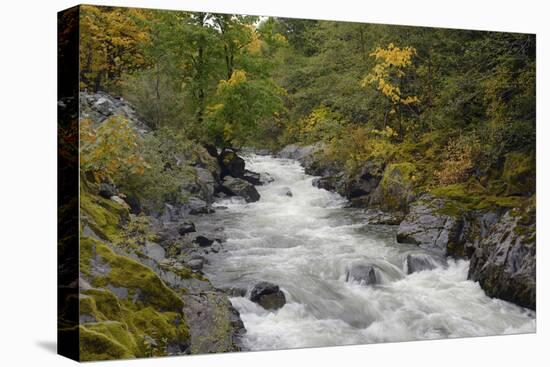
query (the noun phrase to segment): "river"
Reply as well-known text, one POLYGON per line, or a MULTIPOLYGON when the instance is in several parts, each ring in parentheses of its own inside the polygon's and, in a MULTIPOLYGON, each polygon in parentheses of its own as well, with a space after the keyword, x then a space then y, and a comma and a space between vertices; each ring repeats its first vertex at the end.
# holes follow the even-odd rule
POLYGON ((286 295, 287 305, 276 311, 268 311, 244 297, 235 297, 230 300, 238 310, 247 330, 243 342, 246 349, 261 350, 383 342, 535 332, 535 313, 504 301, 487 297, 477 283, 467 280, 469 261, 440 258, 436 269, 406 275, 403 262, 408 254, 425 252, 417 246, 398 244, 395 239, 396 226, 365 225, 363 210, 346 208, 346 201, 339 195, 312 186, 313 176, 306 175, 297 161, 250 154, 246 159, 247 168, 255 172, 268 173, 275 181, 257 188, 262 198, 258 202, 248 203, 236 198, 223 199, 216 202, 217 212, 207 219, 224 227, 227 238, 223 252, 212 254, 204 270, 215 285, 222 288, 235 287, 247 288, 262 279, 279 285, 286 295), (346 268, 355 263, 375 264, 382 283, 371 287, 346 281, 346 268), (285 195, 289 188, 293 196, 285 195))

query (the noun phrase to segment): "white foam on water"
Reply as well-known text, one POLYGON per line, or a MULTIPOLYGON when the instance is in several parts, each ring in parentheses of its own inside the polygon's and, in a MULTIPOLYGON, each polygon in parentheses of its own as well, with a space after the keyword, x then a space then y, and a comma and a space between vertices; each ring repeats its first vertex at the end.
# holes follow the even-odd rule
POLYGON ((343 208, 345 200, 338 195, 312 186, 313 177, 306 175, 297 161, 252 155, 247 158, 247 168, 256 172, 267 172, 274 178, 273 182, 257 188, 261 196, 260 202, 248 203, 234 198, 222 200, 218 205, 226 206, 227 210, 220 210, 210 218, 225 227, 229 240, 223 245, 227 251, 214 256, 204 270, 216 285, 249 287, 259 280, 266 280, 279 285, 286 295, 287 304, 279 311, 267 311, 243 297, 231 298, 232 303, 239 311, 247 331, 243 342, 250 350, 259 350, 442 338, 535 332, 535 313, 507 302, 487 297, 477 283, 467 280, 469 262, 450 260, 431 271, 423 271, 406 275, 403 264, 407 253, 424 251, 416 247, 395 243, 395 229, 385 226, 364 227, 352 209, 343 208), (383 284, 368 286, 345 282, 346 268, 355 263, 373 264, 381 276, 383 284), (292 197, 284 195, 284 188, 291 189, 292 197))

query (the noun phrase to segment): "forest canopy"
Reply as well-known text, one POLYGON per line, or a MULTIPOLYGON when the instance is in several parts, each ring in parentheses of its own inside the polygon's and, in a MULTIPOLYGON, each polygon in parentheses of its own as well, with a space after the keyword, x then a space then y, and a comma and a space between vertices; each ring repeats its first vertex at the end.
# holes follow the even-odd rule
POLYGON ((323 144, 326 158, 344 166, 348 175, 354 175, 366 161, 372 161, 383 166, 391 163, 414 162, 417 186, 424 188, 446 187, 449 195, 479 194, 494 197, 511 197, 534 194, 535 116, 535 35, 524 34, 264 17, 177 11, 81 6, 81 89, 91 92, 102 91, 121 96, 133 103, 153 131, 172 131, 174 136, 201 144, 223 147, 258 147, 276 149, 288 144, 323 144))

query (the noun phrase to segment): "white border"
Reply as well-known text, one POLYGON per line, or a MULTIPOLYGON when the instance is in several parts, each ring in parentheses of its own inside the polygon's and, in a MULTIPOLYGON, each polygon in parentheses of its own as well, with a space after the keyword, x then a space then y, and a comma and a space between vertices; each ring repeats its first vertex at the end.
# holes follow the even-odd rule
MULTIPOLYGON (((56 12, 76 4, 72 1, 61 0, 35 1, 12 0, 3 4, 0 25, 0 64, 1 121, 0 144, 1 246, 0 351, 0 364, 6 366, 24 365, 63 366, 74 363, 51 352, 56 336, 56 113, 56 12)), ((537 33, 537 65, 538 217, 537 282, 538 294, 537 335, 508 336, 341 347, 169 358, 108 363, 129 366, 202 366, 208 365, 239 366, 320 366, 353 365, 457 366, 485 364, 495 366, 541 365, 541 361, 548 360, 546 350, 550 344, 547 311, 549 289, 546 285, 549 223, 548 171, 545 167, 550 116, 544 102, 549 100, 550 73, 548 11, 541 0, 505 1, 456 0, 452 1, 392 0, 384 1, 364 1, 340 0, 336 1, 240 0, 114 0, 92 2, 98 4, 223 12, 430 26, 537 33)))

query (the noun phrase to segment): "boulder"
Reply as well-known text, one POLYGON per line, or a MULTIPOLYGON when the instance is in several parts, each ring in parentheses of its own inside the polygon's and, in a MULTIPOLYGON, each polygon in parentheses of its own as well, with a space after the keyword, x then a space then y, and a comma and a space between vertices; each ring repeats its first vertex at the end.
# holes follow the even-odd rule
POLYGON ((179 228, 178 229, 178 233, 183 236, 184 235, 188 233, 196 232, 196 229, 194 223, 190 222, 183 222, 179 228))
POLYGON ((363 285, 371 285, 378 284, 379 280, 374 266, 369 264, 353 264, 347 269, 346 274, 346 282, 357 282, 363 285))
POLYGON ((113 184, 104 182, 100 184, 99 190, 98 194, 103 197, 108 199, 114 196, 117 196, 118 193, 116 188, 113 184))
POLYGON ((201 247, 206 247, 211 246, 214 242, 214 240, 212 240, 204 236, 200 235, 197 235, 193 241, 193 242, 197 244, 201 247))
POLYGON ((416 178, 416 167, 411 163, 406 162, 400 163, 389 164, 385 169, 381 180, 376 188, 370 195, 370 206, 377 206, 386 211, 398 211, 407 212, 410 203, 414 200, 415 196, 413 191, 416 178))
POLYGON ((195 271, 201 271, 204 265, 204 258, 194 258, 190 260, 187 263, 192 270, 195 271))
POLYGON ((222 178, 228 175, 238 178, 242 177, 245 172, 245 162, 242 158, 238 156, 235 150, 228 148, 224 148, 219 155, 218 159, 221 169, 221 174, 222 178))
POLYGON ((196 197, 190 197, 186 203, 185 202, 184 207, 187 213, 192 215, 205 214, 213 213, 214 211, 213 210, 207 202, 196 197))
POLYGON ((471 258, 468 278, 474 281, 478 281, 480 285, 489 296, 503 299, 534 310, 536 309, 536 225, 535 202, 534 198, 527 208, 511 210, 505 213, 487 235, 480 241, 471 258))
POLYGON ((415 272, 418 272, 426 270, 431 270, 436 268, 436 263, 433 258, 428 255, 424 254, 409 254, 406 258, 405 265, 407 274, 411 274, 415 272))
POLYGON ((239 196, 245 199, 246 202, 254 202, 259 200, 260 196, 256 189, 253 185, 246 181, 242 179, 227 176, 224 181, 222 187, 227 194, 239 196))
POLYGON ((283 292, 279 288, 279 286, 268 282, 263 281, 256 284, 252 289, 250 295, 250 300, 260 305, 264 308, 268 310, 274 310, 282 308, 286 302, 286 298, 283 292))
POLYGON ((445 212, 445 200, 440 198, 435 198, 426 194, 419 200, 411 204, 409 212, 399 226, 397 233, 397 242, 416 244, 424 248, 436 251, 444 255, 463 256, 463 247, 460 242, 462 229, 464 221, 461 216, 445 212))
POLYGON ((257 185, 262 185, 263 183, 261 179, 261 175, 258 173, 247 170, 246 169, 242 177, 242 179, 243 179, 254 185, 259 186, 257 185))
POLYGON ((346 180, 344 195, 349 199, 370 195, 378 186, 383 176, 383 166, 372 161, 369 161, 362 167, 358 174, 346 180))
POLYGON ((146 240, 145 242, 145 246, 146 254, 148 257, 158 261, 165 259, 166 252, 163 247, 158 244, 151 241, 146 240))

